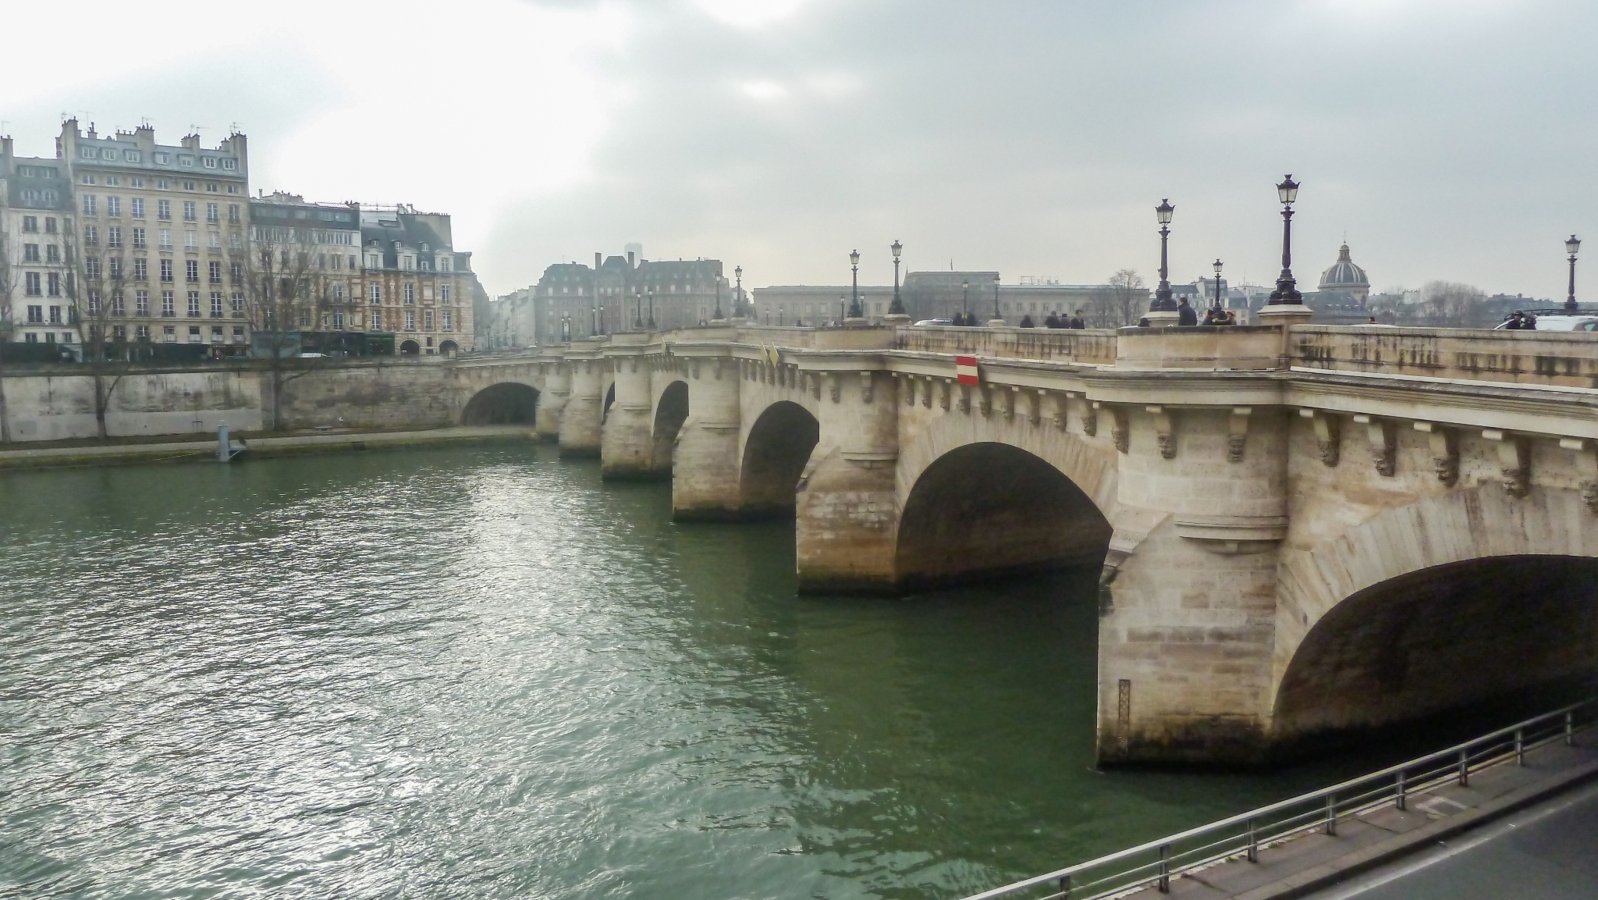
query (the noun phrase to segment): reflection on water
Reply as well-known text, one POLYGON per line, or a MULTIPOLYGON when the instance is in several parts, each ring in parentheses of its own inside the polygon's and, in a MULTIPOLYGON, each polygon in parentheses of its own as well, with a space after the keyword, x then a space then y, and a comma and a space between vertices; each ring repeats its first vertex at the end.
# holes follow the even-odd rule
POLYGON ((559 462, 550 447, 510 446, 192 465, 0 474, 0 865, 0 892, 62 896, 916 897, 960 894, 1099 854, 1316 785, 1333 773, 1303 769, 1267 778, 1093 771, 1095 619, 1092 579, 1053 577, 894 599, 795 597, 792 525, 672 525, 667 485, 600 485, 596 464, 559 462))

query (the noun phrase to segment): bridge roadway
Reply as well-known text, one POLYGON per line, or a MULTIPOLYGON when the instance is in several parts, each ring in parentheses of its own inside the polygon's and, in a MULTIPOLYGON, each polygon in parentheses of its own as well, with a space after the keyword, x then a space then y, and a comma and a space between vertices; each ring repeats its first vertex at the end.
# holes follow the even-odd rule
POLYGON ((535 357, 453 361, 447 383, 469 423, 516 399, 565 456, 597 456, 607 479, 670 477, 676 519, 793 516, 802 590, 910 593, 923 586, 1075 564, 1100 567, 1098 754, 1102 762, 1257 762, 1332 732, 1359 732, 1529 694, 1538 708, 1557 702, 1549 692, 1592 675, 1597 641, 1598 521, 1598 346, 1589 334, 1312 326, 1303 307, 1272 307, 1248 327, 1063 331, 1002 328, 763 328, 731 323, 676 332, 624 334, 545 349, 535 357), (956 355, 978 358, 975 384, 957 378, 956 355))

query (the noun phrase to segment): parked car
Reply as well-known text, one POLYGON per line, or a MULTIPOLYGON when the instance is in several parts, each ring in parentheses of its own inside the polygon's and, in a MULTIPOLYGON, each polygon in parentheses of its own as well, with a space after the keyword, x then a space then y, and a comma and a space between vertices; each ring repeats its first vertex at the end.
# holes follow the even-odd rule
MULTIPOLYGON (((1560 311, 1550 313, 1535 313, 1535 330, 1554 332, 1591 332, 1598 331, 1598 315, 1582 314, 1565 314, 1560 311)), ((1495 326, 1495 330, 1508 330, 1509 319, 1495 326)))
POLYGON ((937 317, 915 321, 914 326, 948 326, 953 324, 951 318, 937 317))

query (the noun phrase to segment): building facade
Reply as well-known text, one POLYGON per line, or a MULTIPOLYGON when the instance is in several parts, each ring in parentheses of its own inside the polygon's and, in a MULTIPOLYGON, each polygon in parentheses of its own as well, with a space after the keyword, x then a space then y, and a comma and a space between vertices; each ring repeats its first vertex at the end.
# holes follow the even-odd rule
POLYGON ((470 253, 453 250, 450 217, 446 214, 418 212, 413 206, 360 207, 361 265, 360 299, 353 314, 363 320, 367 332, 393 332, 399 355, 452 355, 474 349, 473 313, 476 277, 470 266, 470 253))
MULTIPOLYGON (((526 307, 523 315, 530 329, 517 335, 525 344, 546 344, 616 332, 689 327, 732 316, 734 291, 725 278, 722 261, 711 259, 652 261, 640 258, 636 246, 623 256, 595 253, 593 266, 575 262, 549 265, 535 286, 500 299, 499 304, 513 301, 526 307)), ((511 322, 512 313, 505 311, 498 314, 511 322)))
POLYGON ((59 344, 73 352, 79 343, 76 314, 67 292, 65 258, 67 238, 73 227, 70 184, 65 166, 57 159, 14 157, 12 139, 0 136, 0 340, 44 344, 59 344))

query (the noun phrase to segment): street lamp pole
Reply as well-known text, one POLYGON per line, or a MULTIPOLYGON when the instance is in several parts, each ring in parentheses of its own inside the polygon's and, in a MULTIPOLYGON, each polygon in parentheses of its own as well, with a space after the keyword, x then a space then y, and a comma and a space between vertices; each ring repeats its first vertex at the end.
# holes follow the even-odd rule
POLYGON ((894 290, 893 299, 890 305, 889 313, 895 315, 901 315, 906 313, 900 295, 900 282, 899 275, 900 257, 903 245, 896 239, 890 246, 894 265, 894 290))
POLYGON ((996 274, 993 279, 995 319, 1003 319, 1000 311, 999 298, 1000 276, 996 274))
POLYGON ((785 325, 785 305, 779 304, 778 308, 779 316, 779 326, 785 325))
POLYGON ((647 326, 653 331, 656 327, 656 321, 653 312, 653 289, 651 288, 647 291, 648 297, 648 315, 647 326))
POLYGON ((734 317, 739 317, 746 314, 743 305, 743 295, 741 284, 742 267, 739 265, 735 267, 735 275, 737 282, 733 304, 734 317))
POLYGON ((850 256, 852 271, 852 285, 851 302, 848 313, 850 318, 862 318, 863 314, 858 293, 858 265, 860 256, 857 250, 852 250, 850 256))
POLYGON ((1565 304, 1565 312, 1573 314, 1577 312, 1577 307, 1574 289, 1575 283, 1575 274, 1576 256, 1580 246, 1580 240, 1573 233, 1566 242, 1566 248, 1569 255, 1569 285, 1567 297, 1565 304))
POLYGON ((598 335, 598 309, 597 302, 591 308, 591 323, 590 336, 598 335))
POLYGON ((723 319, 723 314, 721 306, 721 294, 720 281, 722 276, 718 273, 715 278, 716 300, 713 315, 713 320, 719 320, 723 319))
POLYGON ((1283 267, 1277 283, 1277 289, 1270 295, 1267 305, 1299 304, 1303 296, 1296 288, 1295 281, 1290 269, 1291 251, 1290 225, 1293 213, 1292 205, 1295 201, 1300 184, 1294 181, 1289 173, 1277 187, 1280 201, 1283 205, 1284 232, 1282 257, 1283 267))
POLYGON ((1223 308, 1221 296, 1221 276, 1223 264, 1218 257, 1213 264, 1213 268, 1215 276, 1214 308, 1218 310, 1223 308))
POLYGON ((968 317, 970 312, 969 309, 969 279, 962 279, 962 313, 964 317, 968 317))
POLYGON ((643 325, 642 314, 642 296, 640 291, 635 288, 635 318, 634 329, 642 329, 643 325))
POLYGON ((1168 278, 1168 244, 1169 226, 1175 207, 1169 203, 1168 199, 1162 199, 1162 203, 1156 209, 1157 217, 1160 224, 1161 247, 1160 280, 1154 299, 1150 306, 1150 311, 1175 311, 1178 305, 1173 301, 1168 278))
POLYGON ((839 302, 840 306, 840 313, 838 323, 841 327, 846 316, 846 298, 841 294, 839 302))

